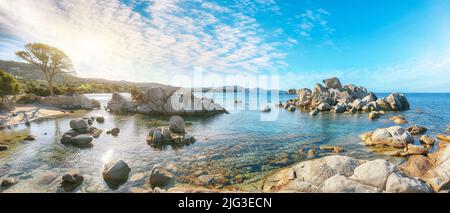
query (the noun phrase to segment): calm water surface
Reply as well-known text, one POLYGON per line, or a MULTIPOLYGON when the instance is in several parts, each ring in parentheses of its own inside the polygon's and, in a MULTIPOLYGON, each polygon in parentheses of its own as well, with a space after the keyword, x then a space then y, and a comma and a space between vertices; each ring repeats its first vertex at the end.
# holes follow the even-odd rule
MULTIPOLYGON (((438 133, 442 133, 450 123, 450 94, 407 94, 412 109, 406 112, 390 113, 375 121, 367 120, 367 113, 347 114, 338 114, 328 113, 313 117, 304 112, 290 112, 272 107, 272 111, 263 115, 278 115, 278 119, 271 121, 261 121, 261 111, 231 110, 229 114, 223 114, 207 117, 185 117, 187 124, 187 131, 197 139, 197 143, 177 149, 167 147, 163 150, 147 146, 146 139, 149 128, 167 125, 168 116, 118 115, 112 115, 104 110, 85 111, 78 112, 65 117, 43 120, 32 123, 31 127, 20 126, 15 129, 0 131, 0 140, 7 140, 13 143, 15 138, 30 134, 38 136, 38 141, 23 143, 14 143, 9 150, 0 154, 0 179, 7 176, 14 177, 19 180, 18 184, 9 189, 9 191, 38 192, 56 192, 61 174, 71 170, 79 171, 85 178, 80 192, 126 192, 135 187, 142 187, 145 183, 144 179, 131 180, 115 190, 109 189, 102 179, 102 172, 105 161, 121 159, 128 163, 132 170, 130 176, 141 173, 147 176, 154 164, 177 166, 177 184, 188 184, 195 181, 194 172, 202 170, 211 175, 221 174, 228 178, 227 186, 244 187, 258 180, 267 173, 300 161, 298 150, 317 147, 325 144, 343 146, 345 150, 342 154, 364 159, 379 157, 400 161, 377 152, 372 152, 371 148, 362 145, 357 135, 381 127, 387 127, 395 125, 386 118, 391 115, 404 114, 409 122, 405 127, 415 124, 429 128, 427 134, 434 136, 438 133), (94 147, 83 149, 63 145, 59 142, 61 135, 69 129, 69 120, 74 117, 87 117, 101 113, 106 119, 106 123, 100 124, 95 122, 94 126, 106 130, 116 127, 122 129, 118 138, 104 133, 93 141, 94 147), (57 178, 53 181, 55 174, 57 178)), ((111 94, 90 94, 90 98, 95 98, 101 101, 104 106, 110 98, 111 94)), ((245 103, 255 101, 238 95, 237 99, 245 103)), ((286 100, 295 96, 281 95, 280 100, 286 100)), ((387 94, 378 94, 381 98, 387 94)), ((227 104, 228 110, 233 107, 227 104)), ((210 187, 220 187, 218 184, 210 187)))

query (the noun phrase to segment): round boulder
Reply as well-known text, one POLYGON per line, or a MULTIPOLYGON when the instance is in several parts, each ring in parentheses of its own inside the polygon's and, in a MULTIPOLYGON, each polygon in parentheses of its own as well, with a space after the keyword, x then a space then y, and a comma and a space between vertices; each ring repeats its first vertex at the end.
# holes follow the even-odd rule
POLYGON ((182 117, 178 116, 172 116, 169 121, 169 128, 172 132, 177 133, 185 133, 185 126, 184 119, 182 117))
POLYGON ((83 134, 76 136, 72 138, 71 138, 70 142, 74 145, 79 147, 83 147, 92 145, 93 137, 89 135, 83 134))
POLYGON ((70 120, 70 128, 76 130, 82 129, 86 129, 88 126, 88 124, 86 120, 82 118, 78 118, 70 120))
POLYGON ((106 164, 103 172, 103 177, 108 186, 113 189, 117 188, 119 186, 127 181, 129 174, 131 170, 129 166, 122 160, 121 160, 114 162, 110 162, 106 164))

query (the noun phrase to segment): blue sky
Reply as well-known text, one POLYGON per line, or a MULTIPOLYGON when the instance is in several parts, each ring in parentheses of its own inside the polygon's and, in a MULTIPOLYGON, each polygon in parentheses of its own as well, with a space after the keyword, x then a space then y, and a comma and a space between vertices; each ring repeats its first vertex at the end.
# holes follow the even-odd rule
MULTIPOLYGON (((280 89, 310 87, 323 79, 336 76, 345 84, 352 83, 365 86, 370 90, 378 92, 450 92, 450 12, 450 0, 411 0, 407 1, 365 0, 326 1, 280 0, 113 0, 106 1, 88 0, 83 2, 47 0, 40 1, 24 0, 0 0, 0 59, 19 60, 14 54, 15 50, 21 49, 24 44, 31 41, 48 43, 65 51, 72 59, 79 75, 85 77, 101 77, 115 80, 148 81, 174 84, 173 76, 181 76, 177 82, 185 82, 183 76, 192 76, 195 70, 201 69, 205 75, 220 76, 239 75, 252 76, 276 74, 280 76, 280 89)), ((215 84, 224 84, 219 79, 215 84)))

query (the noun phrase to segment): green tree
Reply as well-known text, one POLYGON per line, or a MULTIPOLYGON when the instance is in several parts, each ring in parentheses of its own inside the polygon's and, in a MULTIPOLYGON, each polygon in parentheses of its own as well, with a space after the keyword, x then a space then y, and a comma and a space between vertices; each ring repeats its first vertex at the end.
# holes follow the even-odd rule
POLYGON ((13 76, 6 72, 2 70, 0 70, 0 104, 3 104, 6 96, 9 95, 14 95, 18 94, 20 90, 20 86, 19 84, 13 76))
POLYGON ((48 89, 51 96, 55 95, 54 94, 53 87, 53 80, 54 76, 60 73, 69 72, 73 72, 73 66, 71 61, 69 57, 62 51, 54 47, 41 43, 30 43, 25 45, 25 51, 17 51, 15 54, 24 60, 39 67, 44 74, 46 80, 48 84, 48 89))

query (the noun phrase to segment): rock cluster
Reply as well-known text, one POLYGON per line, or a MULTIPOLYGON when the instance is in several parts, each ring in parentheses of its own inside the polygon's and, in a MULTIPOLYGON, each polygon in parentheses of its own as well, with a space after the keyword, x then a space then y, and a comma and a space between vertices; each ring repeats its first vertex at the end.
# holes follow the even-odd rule
POLYGON ((171 145, 175 147, 178 147, 191 144, 195 142, 195 138, 185 132, 185 123, 183 118, 179 116, 171 116, 169 123, 169 127, 150 128, 147 138, 147 142, 148 144, 156 147, 160 147, 168 145, 171 145))
MULTIPOLYGON (((410 106, 408 101, 405 95, 397 93, 392 93, 384 98, 378 98, 373 92, 368 92, 366 88, 356 86, 352 84, 343 86, 338 78, 331 78, 323 81, 324 85, 317 83, 314 89, 303 88, 296 91, 297 98, 286 102, 285 107, 287 110, 292 105, 311 111, 310 115, 316 115, 321 111, 331 111, 337 113, 342 113, 346 112, 353 113, 357 111, 363 111, 367 112, 378 111, 395 111, 408 110, 410 106)), ((376 114, 372 114, 370 118, 374 119, 380 116, 376 114)))
POLYGON ((417 178, 409 177, 405 174, 395 165, 385 160, 379 159, 371 161, 364 161, 344 156, 336 155, 334 156, 327 156, 322 158, 301 162, 289 168, 280 171, 267 177, 262 188, 264 192, 317 192, 334 193, 349 192, 366 193, 389 192, 405 193, 430 192, 434 192, 426 183, 417 178))
POLYGON ((71 129, 64 133, 61 138, 61 143, 68 144, 78 147, 88 147, 92 146, 92 142, 94 138, 98 138, 99 136, 102 132, 103 131, 93 126, 89 126, 88 121, 90 119, 77 118, 75 119, 70 120, 70 127, 71 129))
POLYGON ((386 128, 380 128, 373 131, 362 134, 360 137, 363 141, 365 145, 374 146, 379 145, 392 147, 397 148, 405 148, 409 144, 414 143, 414 139, 410 132, 403 128, 399 126, 394 126, 386 128))
POLYGON ((107 109, 112 112, 117 113, 129 113, 150 114, 155 113, 162 114, 175 114, 216 113, 227 112, 221 105, 216 103, 211 99, 205 97, 201 98, 194 96, 191 90, 167 86, 156 86, 158 87, 145 88, 140 91, 138 97, 142 97, 137 100, 131 100, 116 92, 113 93, 111 101, 108 102, 107 109))

